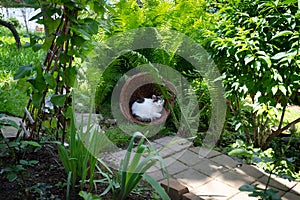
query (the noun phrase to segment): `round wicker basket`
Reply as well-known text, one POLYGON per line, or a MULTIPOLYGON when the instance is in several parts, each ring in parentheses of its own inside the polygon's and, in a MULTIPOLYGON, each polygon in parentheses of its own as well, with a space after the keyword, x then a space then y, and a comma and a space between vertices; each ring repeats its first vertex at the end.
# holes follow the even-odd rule
POLYGON ((160 84, 155 81, 153 77, 150 73, 146 72, 147 73, 139 73, 131 77, 126 81, 121 90, 120 95, 120 109, 122 113, 126 119, 133 123, 142 124, 160 124, 165 122, 169 115, 170 111, 167 105, 174 106, 174 102, 176 97, 176 89, 174 85, 170 82, 168 80, 162 79, 160 84), (162 112, 161 111, 162 116, 158 119, 151 122, 142 122, 138 120, 132 115, 131 108, 132 104, 138 99, 145 98, 150 98, 154 94, 161 97, 164 93, 167 93, 168 98, 164 97, 165 101, 164 108, 162 112))

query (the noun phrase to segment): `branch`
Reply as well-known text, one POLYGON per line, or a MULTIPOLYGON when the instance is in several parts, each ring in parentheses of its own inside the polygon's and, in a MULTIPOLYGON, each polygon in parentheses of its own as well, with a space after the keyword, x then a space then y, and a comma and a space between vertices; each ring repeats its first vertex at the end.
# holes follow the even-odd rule
POLYGON ((16 42, 17 48, 20 48, 21 47, 21 43, 19 35, 13 24, 9 22, 4 21, 0 19, 0 25, 2 25, 9 29, 12 33, 14 37, 16 42))
POLYGON ((291 126, 300 122, 300 116, 299 118, 289 123, 285 126, 281 128, 280 128, 273 133, 273 134, 268 137, 262 148, 263 150, 267 148, 269 143, 276 137, 280 135, 280 133, 281 133, 286 130, 290 128, 291 126))

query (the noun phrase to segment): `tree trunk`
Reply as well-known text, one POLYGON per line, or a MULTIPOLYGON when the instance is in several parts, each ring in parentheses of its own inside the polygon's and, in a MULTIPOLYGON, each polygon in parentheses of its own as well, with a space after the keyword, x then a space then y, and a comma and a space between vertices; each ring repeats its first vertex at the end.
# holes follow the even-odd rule
POLYGON ((21 10, 25 25, 26 30, 27 34, 29 32, 27 20, 27 13, 26 8, 24 9, 23 7, 21 10))
POLYGON ((2 25, 8 28, 12 33, 14 37, 16 42, 17 48, 20 48, 21 47, 21 43, 19 35, 13 24, 9 22, 4 21, 0 19, 0 25, 2 25))

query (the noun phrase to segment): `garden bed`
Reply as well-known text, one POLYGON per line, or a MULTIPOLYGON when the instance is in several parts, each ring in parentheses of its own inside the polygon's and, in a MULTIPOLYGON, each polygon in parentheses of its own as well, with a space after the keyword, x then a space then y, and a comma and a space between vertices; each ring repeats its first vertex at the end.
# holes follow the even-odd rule
MULTIPOLYGON (((26 166, 26 175, 24 170, 23 177, 23 181, 20 175, 16 180, 10 182, 7 178, 7 173, 3 173, 3 169, 7 167, 16 166, 10 156, 4 156, 0 157, 1 174, 0 179, 1 183, 0 186, 1 196, 0 194, 1 199, 66 199, 67 189, 67 175, 61 162, 58 153, 56 145, 48 144, 33 151, 27 151, 22 158, 22 160, 31 161, 37 159, 38 163, 31 166, 26 166)), ((151 199, 152 191, 148 189, 150 188, 145 186, 145 190, 139 190, 138 192, 134 192, 129 195, 128 199, 151 199)), ((84 199, 79 196, 80 188, 79 186, 71 189, 70 196, 71 200, 84 199)), ((107 188, 107 184, 97 184, 97 191, 91 191, 95 194, 100 194, 107 188)), ((109 192, 108 194, 101 198, 109 200, 113 198, 109 192)))

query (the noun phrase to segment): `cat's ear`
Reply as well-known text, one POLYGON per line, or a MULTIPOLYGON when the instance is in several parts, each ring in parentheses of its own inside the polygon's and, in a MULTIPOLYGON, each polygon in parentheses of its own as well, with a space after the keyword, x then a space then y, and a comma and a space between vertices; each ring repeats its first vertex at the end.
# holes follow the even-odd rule
POLYGON ((156 100, 157 99, 156 95, 153 94, 152 97, 153 100, 156 100))

